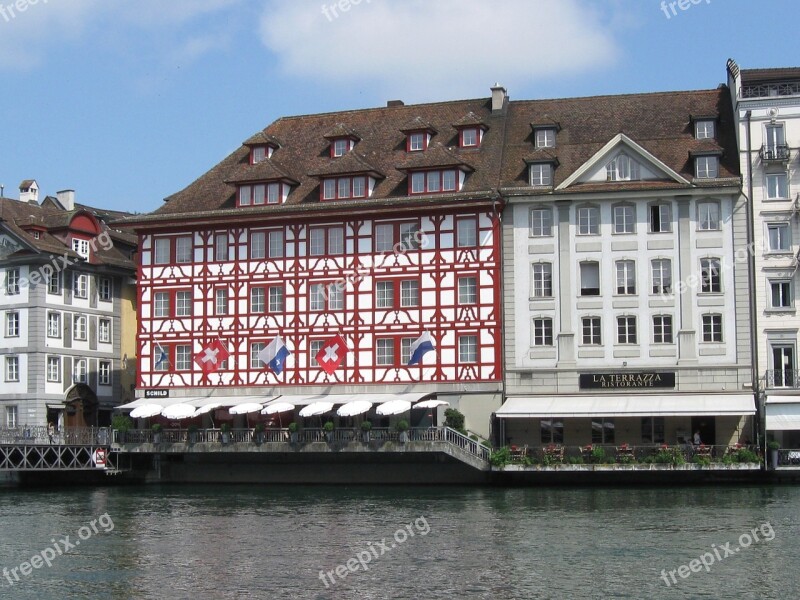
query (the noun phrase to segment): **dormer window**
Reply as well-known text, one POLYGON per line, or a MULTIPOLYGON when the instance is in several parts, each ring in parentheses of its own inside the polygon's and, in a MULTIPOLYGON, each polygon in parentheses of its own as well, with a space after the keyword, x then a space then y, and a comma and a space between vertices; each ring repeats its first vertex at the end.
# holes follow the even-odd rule
POLYGON ((268 204, 280 204, 285 200, 289 190, 289 186, 284 183, 278 182, 272 182, 263 184, 243 185, 239 187, 238 202, 239 207, 254 206, 268 204))
POLYGON ((410 173, 409 193, 413 195, 418 194, 444 193, 458 191, 462 183, 460 175, 463 173, 455 169, 448 169, 444 170, 419 171, 410 173))
POLYGON ((699 156, 695 158, 695 165, 696 177, 699 179, 710 179, 718 177, 719 169, 719 157, 711 155, 709 156, 699 156))
POLYGON ((556 132, 555 128, 540 128, 535 131, 535 148, 551 148, 555 147, 555 142, 556 132))
POLYGON ((625 154, 619 154, 607 164, 606 169, 607 177, 607 181, 635 181, 640 179, 640 167, 638 163, 625 154))
POLYGON ((408 135, 407 140, 407 152, 424 151, 427 147, 430 135, 425 132, 416 132, 408 135))
POLYGON ((479 147, 482 136, 483 130, 475 127, 461 129, 460 134, 460 147, 464 148, 473 147, 479 147))
POLYGON ((335 200, 357 198, 365 198, 368 196, 367 177, 360 174, 360 176, 353 176, 324 179, 322 185, 322 200, 335 200))
POLYGON ((72 238, 72 250, 85 260, 89 260, 89 241, 84 239, 72 238))
POLYGON ((695 138, 699 140, 702 139, 715 139, 715 121, 712 119, 700 119, 695 122, 695 138))
POLYGON ((331 156, 335 158, 343 156, 348 152, 354 147, 354 140, 347 138, 334 139, 331 145, 331 156))
POLYGON ((546 163, 533 163, 529 165, 530 185, 540 187, 552 187, 553 183, 553 164, 548 162, 546 163))
POLYGON ((256 164, 261 162, 271 157, 274 151, 274 147, 266 145, 258 145, 256 146, 252 146, 251 149, 250 160, 251 164, 256 164))

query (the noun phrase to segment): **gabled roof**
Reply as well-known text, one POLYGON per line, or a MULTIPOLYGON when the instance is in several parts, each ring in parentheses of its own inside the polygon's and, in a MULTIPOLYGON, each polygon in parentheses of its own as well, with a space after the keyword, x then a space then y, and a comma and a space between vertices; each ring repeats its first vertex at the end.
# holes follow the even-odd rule
POLYGON ((27 189, 31 187, 36 181, 32 179, 26 179, 21 182, 19 188, 22 189, 27 189))
POLYGON ((342 123, 338 123, 331 129, 322 135, 323 137, 330 140, 341 138, 351 138, 356 140, 360 140, 362 139, 352 128, 348 127, 342 123))
POLYGON ((243 142, 243 145, 248 146, 253 146, 270 145, 276 148, 280 148, 282 145, 278 139, 265 133, 262 131, 255 134, 243 142))
POLYGON ((361 174, 369 174, 377 178, 384 178, 385 176, 378 168, 373 165, 366 159, 353 150, 338 158, 331 160, 328 164, 309 174, 311 177, 321 177, 338 175, 361 174))
POLYGON ((228 183, 239 184, 251 182, 260 182, 283 181, 292 185, 298 185, 299 183, 286 169, 270 158, 271 159, 265 159, 255 164, 250 164, 249 160, 244 161, 233 171, 231 175, 226 181, 228 183))
POLYGON ((473 127, 488 128, 485 122, 477 115, 471 111, 465 115, 452 124, 454 128, 459 129, 467 127, 473 127))
POLYGON ((455 152, 444 146, 440 142, 430 147, 425 152, 418 152, 410 153, 404 162, 397 164, 395 168, 401 171, 407 171, 421 169, 427 169, 453 167, 457 167, 467 171, 475 171, 474 167, 463 159, 455 152))
POLYGON ((426 131, 434 134, 438 132, 435 127, 417 115, 400 128, 401 133, 407 133, 419 131, 426 131))

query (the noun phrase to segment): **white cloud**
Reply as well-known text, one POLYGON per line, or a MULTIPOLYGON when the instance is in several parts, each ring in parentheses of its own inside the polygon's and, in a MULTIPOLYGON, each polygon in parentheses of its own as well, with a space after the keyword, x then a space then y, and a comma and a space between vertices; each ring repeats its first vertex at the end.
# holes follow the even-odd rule
POLYGON ((553 74, 572 74, 608 65, 616 59, 617 47, 597 11, 589 3, 578 0, 419 0, 322 0, 295 0, 291 2, 272 1, 264 11, 261 24, 261 40, 277 57, 283 72, 329 84, 372 85, 406 100, 432 100, 482 93, 497 80, 512 89, 553 74), (339 6, 350 6, 343 12, 339 6))

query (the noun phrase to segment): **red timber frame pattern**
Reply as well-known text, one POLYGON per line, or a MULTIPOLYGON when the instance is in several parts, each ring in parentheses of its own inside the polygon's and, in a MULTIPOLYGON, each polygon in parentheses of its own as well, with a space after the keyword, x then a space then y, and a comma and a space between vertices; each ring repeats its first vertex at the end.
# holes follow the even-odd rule
POLYGON ((484 204, 466 209, 429 211, 422 214, 351 216, 343 220, 283 221, 284 258, 249 259, 249 230, 275 229, 275 222, 258 221, 247 225, 222 225, 194 230, 194 263, 152 265, 153 236, 187 235, 188 226, 140 235, 138 357, 139 387, 220 387, 301 385, 496 382, 501 380, 501 344, 500 269, 501 235, 498 215, 491 206, 484 204), (191 370, 175 371, 173 347, 190 344, 193 354, 218 337, 232 354, 223 369, 205 376, 193 362, 191 370), (404 251, 375 252, 375 224, 419 222, 421 247, 404 251), (340 333, 351 349, 343 366, 330 376, 317 366, 311 366, 310 343, 340 333), (277 376, 264 365, 251 369, 250 344, 267 342, 279 334, 292 352, 282 375, 277 376), (401 307, 397 296, 394 308, 376 308, 376 281, 413 280, 419 282, 419 306, 401 307), (191 318, 154 318, 153 299, 156 292, 192 289, 193 293, 191 318), (309 256, 308 229, 321 226, 343 226, 345 254, 309 256), (437 354, 428 354, 421 365, 408 367, 401 361, 399 338, 417 338, 424 331, 430 332, 437 354), (331 310, 310 311, 310 292, 314 283, 342 282, 343 309, 331 310), (265 312, 250 312, 250 288, 284 287, 284 312, 270 312, 267 291, 265 312), (477 247, 456 247, 456 220, 469 216, 477 220, 477 247), (396 339, 394 366, 377 366, 377 339, 396 339), (461 305, 458 296, 458 280, 462 277, 476 278, 476 303, 461 305), (459 356, 459 337, 476 336, 478 353, 475 362, 463 362, 459 356), (223 231, 229 235, 229 261, 214 261, 214 238, 223 231), (228 315, 215 315, 215 289, 228 288, 228 315), (171 357, 168 371, 153 370, 159 344, 171 357))

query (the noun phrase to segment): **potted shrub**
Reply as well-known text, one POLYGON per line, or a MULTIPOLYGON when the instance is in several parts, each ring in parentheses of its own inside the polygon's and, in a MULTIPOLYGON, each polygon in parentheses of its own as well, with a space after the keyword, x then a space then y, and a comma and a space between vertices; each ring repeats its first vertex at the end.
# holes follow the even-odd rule
POLYGON ((229 423, 222 423, 220 427, 220 431, 221 443, 225 445, 229 444, 231 436, 230 432, 231 428, 229 423))
POLYGON ((371 433, 372 423, 368 420, 364 420, 361 424, 362 438, 364 442, 369 442, 371 438, 371 433))
POLYGON ((125 443, 126 432, 133 428, 133 421, 126 415, 115 415, 112 419, 112 429, 118 431, 117 438, 118 443, 123 444, 125 443))
POLYGON ((445 410, 445 426, 455 430, 465 435, 466 435, 465 424, 465 417, 459 410, 452 408, 445 410))
POLYGON ((778 467, 780 443, 775 440, 771 440, 773 441, 768 442, 767 447, 769 452, 770 460, 773 469, 778 467))
POLYGON ((151 427, 153 434, 153 444, 160 444, 161 442, 163 426, 158 423, 154 423, 151 427))
POLYGON ((197 442, 198 434, 198 425, 189 425, 187 429, 187 435, 189 444, 193 444, 197 442))
POLYGON ((262 423, 257 423, 254 428, 253 440, 256 444, 260 444, 264 443, 266 435, 265 434, 265 425, 262 423))
POLYGON ((328 421, 324 423, 323 427, 325 438, 328 443, 331 443, 333 440, 334 423, 332 421, 328 421))
POLYGON ((409 424, 407 420, 403 419, 398 421, 395 427, 399 434, 399 441, 402 443, 406 443, 408 440, 408 436, 407 432, 409 428, 409 424))
POLYGON ((299 427, 296 422, 292 422, 288 424, 288 429, 290 436, 290 443, 298 443, 298 431, 299 427))

